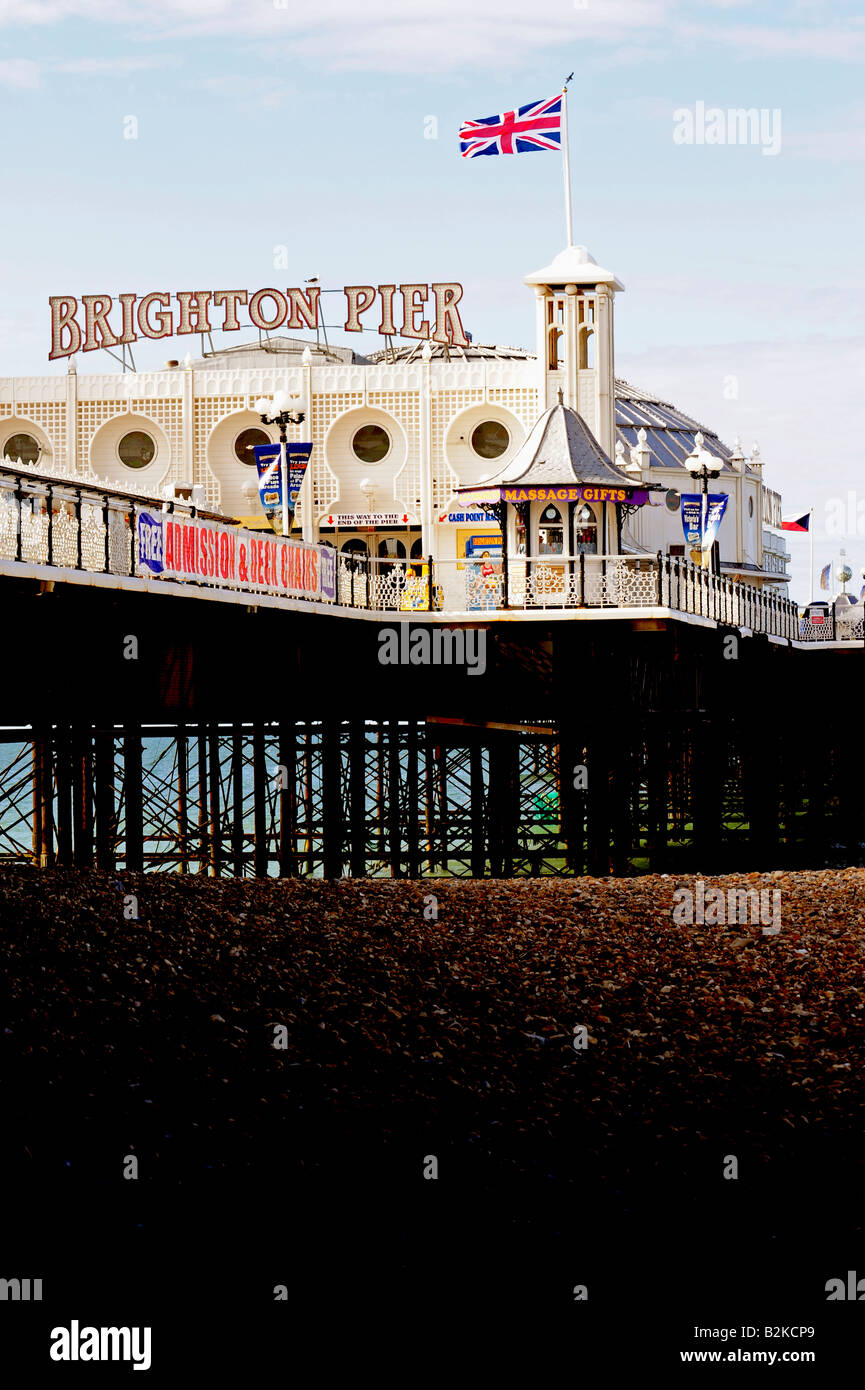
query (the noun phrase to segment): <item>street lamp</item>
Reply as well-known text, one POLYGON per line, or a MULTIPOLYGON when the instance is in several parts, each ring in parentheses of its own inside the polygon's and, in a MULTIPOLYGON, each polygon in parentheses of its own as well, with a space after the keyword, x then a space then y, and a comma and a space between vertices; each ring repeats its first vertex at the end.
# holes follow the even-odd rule
POLYGON ((720 476, 721 461, 704 449, 704 435, 698 431, 695 437, 695 449, 685 460, 685 465, 695 480, 701 480, 701 559, 704 568, 708 568, 708 557, 705 547, 708 513, 708 484, 710 479, 715 480, 720 476))
POLYGON ((305 413, 296 409, 292 403, 299 399, 299 394, 278 390, 271 399, 263 396, 254 401, 254 409, 265 425, 278 425, 280 433, 280 467, 282 506, 282 536, 289 536, 287 428, 289 424, 295 425, 302 423, 305 418, 305 413))

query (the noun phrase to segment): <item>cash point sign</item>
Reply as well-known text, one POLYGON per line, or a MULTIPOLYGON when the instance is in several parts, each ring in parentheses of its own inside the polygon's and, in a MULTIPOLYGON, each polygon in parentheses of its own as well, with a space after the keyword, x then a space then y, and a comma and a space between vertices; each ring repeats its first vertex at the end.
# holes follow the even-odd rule
POLYGON ((165 579, 197 581, 237 590, 334 601, 336 596, 336 553, 329 547, 308 545, 282 537, 270 537, 235 527, 176 514, 142 510, 136 512, 137 573, 165 579))
MULTIPOLYGON (((319 305, 320 287, 278 289, 198 291, 151 291, 140 297, 135 293, 107 294, 64 295, 50 296, 51 326, 51 360, 85 352, 131 344, 141 337, 152 339, 217 331, 232 332, 242 329, 238 310, 245 309, 250 324, 260 330, 317 328, 320 324, 319 305)), ((350 285, 343 290, 346 302, 345 332, 359 332, 369 328, 383 335, 425 340, 463 347, 469 346, 457 307, 464 291, 459 283, 444 282, 429 284, 350 285)))

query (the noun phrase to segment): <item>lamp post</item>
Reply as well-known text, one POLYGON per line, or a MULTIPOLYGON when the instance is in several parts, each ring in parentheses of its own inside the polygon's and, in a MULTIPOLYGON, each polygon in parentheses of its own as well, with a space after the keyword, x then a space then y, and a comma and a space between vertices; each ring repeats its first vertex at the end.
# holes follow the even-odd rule
POLYGON ((278 425, 280 433, 280 466, 282 509, 282 535, 287 537, 289 533, 287 430, 289 424, 301 424, 305 418, 305 413, 294 408, 292 402, 299 399, 298 393, 291 393, 281 390, 274 393, 272 400, 263 396, 256 400, 254 408, 265 425, 278 425))
POLYGON ((708 484, 710 479, 717 479, 720 475, 720 461, 703 448, 704 436, 698 431, 695 437, 695 448, 693 453, 686 458, 685 464, 695 481, 700 480, 702 497, 701 504, 701 566, 708 569, 708 557, 705 546, 708 515, 708 484))

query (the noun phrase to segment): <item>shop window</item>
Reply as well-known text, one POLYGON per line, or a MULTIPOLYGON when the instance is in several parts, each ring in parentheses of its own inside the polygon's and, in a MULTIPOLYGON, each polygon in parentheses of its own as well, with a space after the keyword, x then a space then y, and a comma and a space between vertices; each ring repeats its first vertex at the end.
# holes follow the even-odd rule
POLYGON ((516 540, 516 553, 519 555, 526 555, 527 529, 525 508, 520 505, 517 509, 515 532, 516 540))
POLYGON ((554 506, 548 506, 543 510, 540 521, 538 536, 538 552, 539 556, 556 555, 562 555, 564 547, 564 531, 560 511, 554 506))
POLYGON ((597 522, 592 508, 584 503, 574 514, 574 554, 598 554, 598 531, 597 522))

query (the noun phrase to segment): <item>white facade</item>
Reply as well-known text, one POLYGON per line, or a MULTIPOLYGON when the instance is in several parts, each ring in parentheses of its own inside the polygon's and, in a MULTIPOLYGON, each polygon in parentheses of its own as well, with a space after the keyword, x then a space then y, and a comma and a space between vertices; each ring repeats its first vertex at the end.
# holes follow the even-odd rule
MULTIPOLYGON (((615 381, 613 300, 622 285, 580 248, 571 248, 525 281, 536 298, 536 353, 506 349, 449 349, 429 343, 399 346, 390 360, 351 361, 349 351, 285 342, 219 353, 196 363, 153 372, 86 374, 71 367, 67 375, 0 379, 0 452, 8 468, 23 437, 39 471, 164 496, 194 486, 203 507, 261 523, 254 468, 237 457, 237 437, 251 428, 274 440, 277 430, 263 426, 252 404, 280 389, 294 395, 307 420, 289 429, 289 439, 313 441, 314 448, 296 519, 304 538, 365 545, 372 554, 432 555, 452 561, 465 553, 466 531, 493 541, 497 534, 456 490, 482 481, 511 458, 540 414, 563 392, 565 404, 579 411, 606 453, 627 469, 636 486, 654 484, 678 492, 696 490, 680 459, 665 455, 658 440, 687 437, 688 419, 656 399, 615 381), (357 432, 377 425, 382 457, 357 457, 357 432), (130 436, 150 440, 145 466, 132 468, 121 455, 130 436), (398 518, 372 527, 336 526, 329 518, 358 513, 398 518), (641 446, 633 419, 649 419, 648 442, 641 446), (478 426, 499 452, 476 448, 478 426), (685 422, 673 430, 667 416, 685 422)), ((705 447, 725 461, 713 489, 731 497, 719 536, 721 567, 754 582, 784 579, 779 498, 763 486, 761 459, 736 457, 707 430, 705 447)), ((624 550, 676 553, 684 541, 678 511, 669 510, 663 505, 643 507, 629 517, 621 535, 624 550)), ((616 549, 615 527, 608 525, 606 550, 616 549)), ((532 504, 531 527, 539 525, 542 504, 532 504)))

